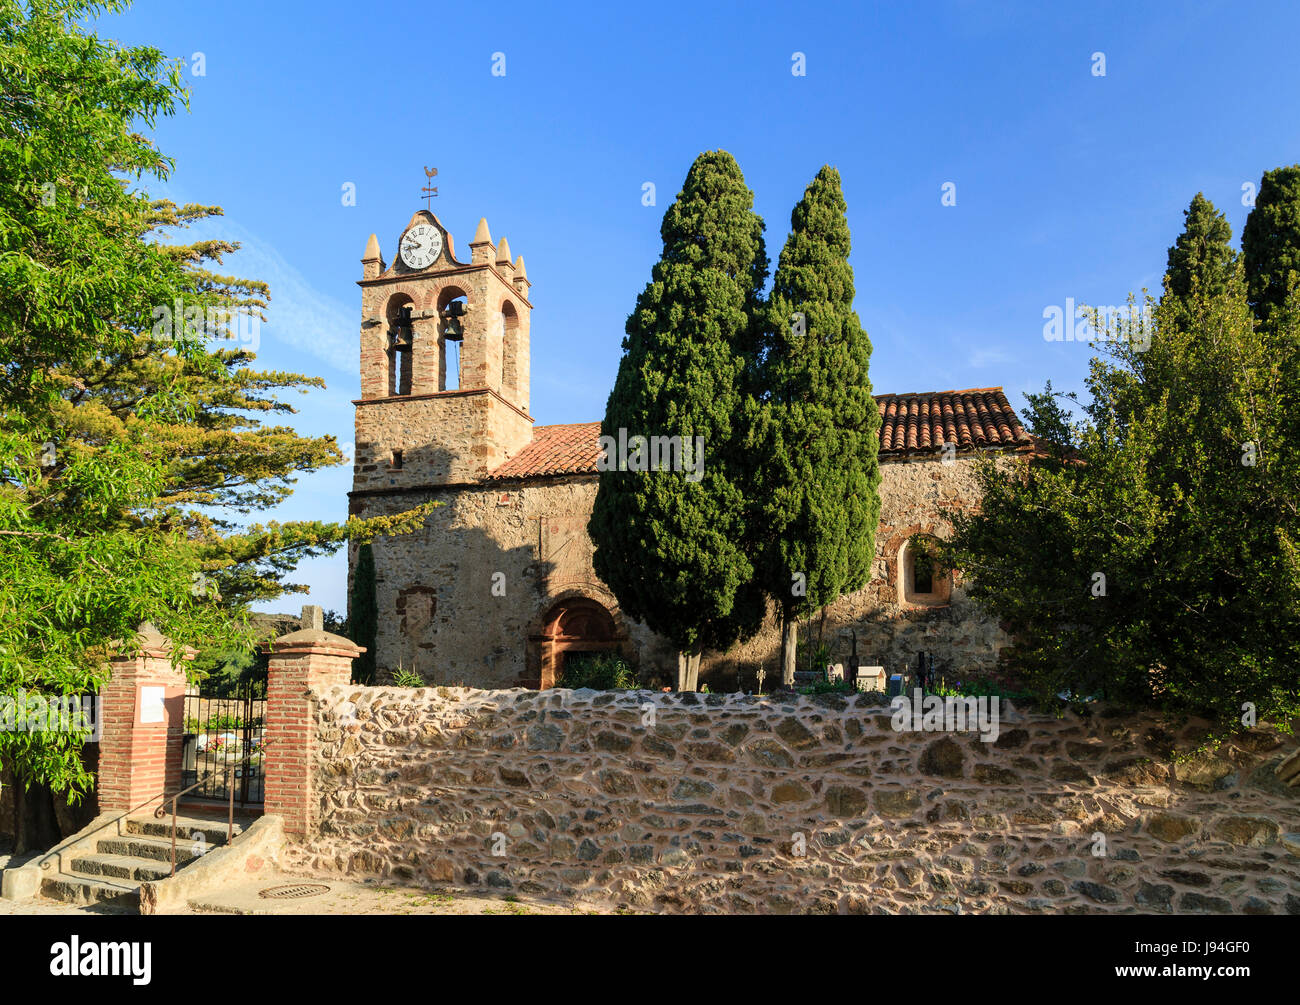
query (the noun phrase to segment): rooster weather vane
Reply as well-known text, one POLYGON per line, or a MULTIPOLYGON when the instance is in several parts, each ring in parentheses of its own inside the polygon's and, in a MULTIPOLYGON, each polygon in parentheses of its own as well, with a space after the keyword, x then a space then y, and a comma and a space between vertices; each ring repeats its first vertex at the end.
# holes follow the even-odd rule
POLYGON ((425 166, 423 169, 426 177, 426 185, 422 188, 423 197, 426 198, 427 207, 431 212, 431 199, 438 195, 437 187, 428 184, 438 173, 438 169, 425 166))

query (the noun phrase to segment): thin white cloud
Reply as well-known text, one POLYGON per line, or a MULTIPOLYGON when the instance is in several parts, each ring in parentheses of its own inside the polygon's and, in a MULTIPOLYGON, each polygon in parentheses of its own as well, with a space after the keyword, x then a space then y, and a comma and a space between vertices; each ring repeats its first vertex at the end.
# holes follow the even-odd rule
MULTIPOLYGON (((319 359, 340 372, 353 376, 358 368, 357 343, 357 311, 317 289, 269 243, 231 217, 223 216, 199 221, 177 234, 179 240, 191 241, 220 239, 239 243, 240 249, 216 270, 267 282, 270 286, 271 300, 267 312, 268 322, 259 329, 264 353, 267 339, 286 345, 319 359)), ((150 191, 155 197, 169 198, 181 205, 186 201, 167 186, 153 186, 150 191)))
POLYGON ((972 368, 984 368, 997 365, 1006 365, 1018 362, 1019 358, 1016 354, 1005 349, 994 347, 982 347, 974 350, 968 355, 967 363, 972 368))

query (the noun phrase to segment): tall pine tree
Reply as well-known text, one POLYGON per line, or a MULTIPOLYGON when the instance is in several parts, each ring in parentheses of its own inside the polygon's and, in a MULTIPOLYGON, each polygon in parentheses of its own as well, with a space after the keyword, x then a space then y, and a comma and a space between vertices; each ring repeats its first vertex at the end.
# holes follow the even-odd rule
POLYGON ((1225 217, 1203 194, 1198 192, 1185 212, 1185 228, 1168 252, 1165 296, 1175 298, 1180 304, 1177 316, 1185 318, 1193 303, 1193 291, 1198 290, 1208 299, 1221 295, 1231 277, 1236 256, 1231 247, 1231 228, 1225 217))
MULTIPOLYGON (((1218 303, 1233 277, 1238 258, 1231 246, 1232 230, 1224 215, 1199 191, 1184 212, 1185 227, 1168 251, 1161 303, 1166 309, 1165 331, 1198 332, 1204 325, 1199 313, 1208 305, 1218 303)), ((1160 371, 1162 366, 1181 366, 1183 361, 1168 353, 1124 349, 1125 366, 1094 368, 1094 377, 1104 389, 1086 409, 1102 428, 1112 424, 1121 435, 1141 410, 1152 406, 1165 389, 1178 381, 1179 374, 1160 371)))
POLYGON ((368 685, 374 682, 376 666, 376 646, 378 622, 376 583, 376 572, 373 554, 373 546, 369 543, 364 543, 359 546, 349 601, 348 626, 351 640, 365 649, 354 664, 353 677, 358 684, 368 685))
POLYGON ((1248 217, 1242 236, 1242 249, 1247 281, 1249 302, 1259 320, 1267 321, 1273 310, 1286 302, 1290 273, 1300 273, 1300 164, 1272 169, 1263 175, 1255 205, 1248 217))
POLYGON ((628 443, 626 470, 602 470, 588 530, 595 544, 594 569, 615 594, 624 612, 672 641, 679 651, 679 688, 695 689, 702 649, 721 649, 758 630, 764 610, 747 547, 741 449, 747 375, 752 373, 762 308, 761 290, 768 270, 761 218, 753 212, 753 197, 734 158, 724 151, 703 152, 691 167, 681 191, 662 221, 663 253, 627 322, 622 357, 601 429, 604 444, 628 443), (637 437, 680 437, 684 449, 702 442, 703 450, 687 457, 691 470, 647 470, 637 437))
POLYGON ((797 618, 864 586, 870 577, 880 510, 878 456, 880 419, 868 373, 872 345, 853 308, 854 278, 849 262, 850 236, 839 172, 824 165, 792 213, 790 235, 780 256, 769 310, 766 348, 759 374, 763 396, 752 432, 755 478, 750 491, 760 584, 776 604, 782 623, 782 678, 788 686, 794 682, 797 618))

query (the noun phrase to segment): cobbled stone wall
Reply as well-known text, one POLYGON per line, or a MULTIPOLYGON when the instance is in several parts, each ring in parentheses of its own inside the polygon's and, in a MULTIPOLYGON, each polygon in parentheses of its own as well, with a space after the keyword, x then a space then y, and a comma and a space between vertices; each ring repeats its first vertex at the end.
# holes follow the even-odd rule
POLYGON ((997 740, 986 744, 974 733, 897 733, 879 695, 780 698, 635 692, 359 688, 347 685, 317 695, 315 722, 322 752, 314 769, 320 800, 317 835, 289 852, 298 870, 426 886, 454 885, 659 912, 847 913, 1052 912, 1300 914, 1300 792, 1281 785, 1272 768, 1296 748, 1296 740, 1264 728, 1184 762, 1170 757, 1204 733, 1196 724, 1172 727, 1101 709, 1087 718, 1003 715, 997 740))

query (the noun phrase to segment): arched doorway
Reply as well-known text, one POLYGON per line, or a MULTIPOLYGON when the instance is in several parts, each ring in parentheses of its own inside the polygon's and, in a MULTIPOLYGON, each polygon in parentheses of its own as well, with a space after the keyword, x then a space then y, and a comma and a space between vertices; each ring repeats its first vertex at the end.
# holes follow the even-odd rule
POLYGON ((540 672, 539 687, 543 689, 554 687, 563 675, 565 660, 578 655, 621 650, 623 640, 609 611, 597 601, 584 597, 574 597, 558 601, 543 618, 541 632, 529 640, 537 648, 540 672))

